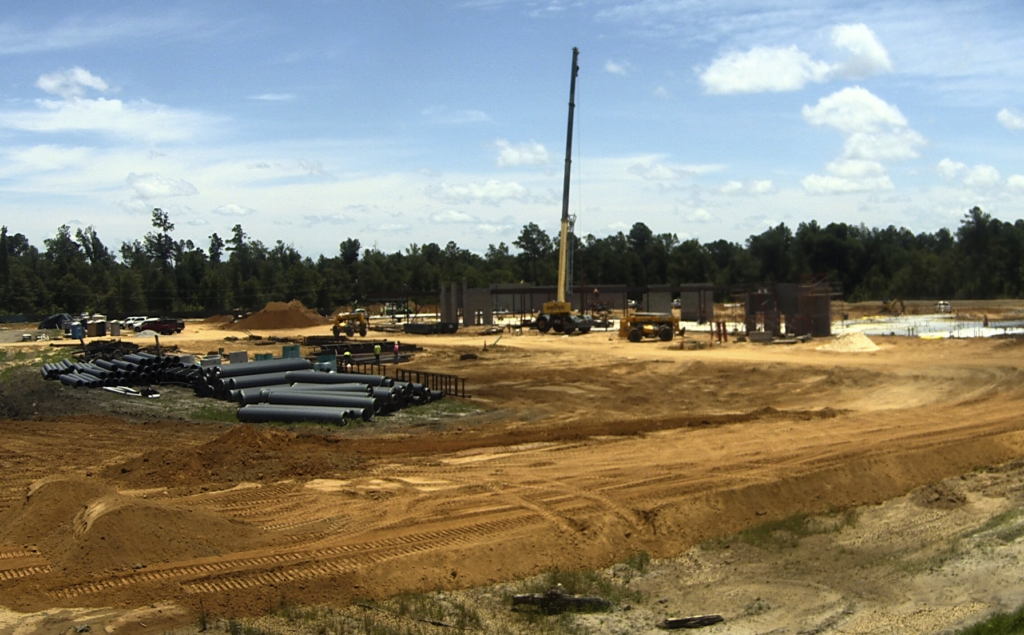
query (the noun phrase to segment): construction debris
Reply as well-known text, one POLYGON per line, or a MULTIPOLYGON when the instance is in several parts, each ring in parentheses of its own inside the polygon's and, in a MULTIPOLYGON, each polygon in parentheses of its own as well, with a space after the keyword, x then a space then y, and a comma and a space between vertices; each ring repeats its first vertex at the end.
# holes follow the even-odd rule
POLYGON ((563 586, 559 584, 540 594, 520 594, 513 596, 513 611, 518 607, 533 607, 547 614, 557 614, 569 611, 580 612, 592 612, 608 610, 611 608, 611 601, 595 596, 572 595, 568 593, 563 586))
POLYGON ((660 628, 668 630, 681 629, 695 629, 723 622, 724 618, 720 615, 701 615, 692 617, 676 618, 669 618, 664 620, 657 625, 660 628))

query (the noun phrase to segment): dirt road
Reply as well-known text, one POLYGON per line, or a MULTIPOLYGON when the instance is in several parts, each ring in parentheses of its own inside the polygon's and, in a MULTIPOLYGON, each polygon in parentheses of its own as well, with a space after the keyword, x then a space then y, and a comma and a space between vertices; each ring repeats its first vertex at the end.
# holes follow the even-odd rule
MULTIPOLYGON (((409 366, 464 376, 480 412, 431 426, 403 429, 388 425, 383 435, 366 428, 331 432, 117 419, 105 415, 0 422, 0 596, 7 607, 30 612, 53 607, 139 607, 161 601, 218 614, 252 614, 286 602, 338 602, 411 590, 462 587, 525 576, 551 567, 605 566, 641 549, 662 557, 680 554, 699 542, 799 512, 818 512, 883 501, 944 478, 1024 456, 1022 345, 1012 340, 979 341, 880 339, 877 353, 836 353, 816 350, 821 341, 782 347, 741 344, 688 352, 660 343, 631 344, 594 332, 586 337, 509 337, 483 351, 483 337, 404 338, 427 347, 409 366), (460 354, 473 351, 479 359, 460 361, 460 354)), ((167 339, 202 353, 216 337, 186 334, 167 339)))

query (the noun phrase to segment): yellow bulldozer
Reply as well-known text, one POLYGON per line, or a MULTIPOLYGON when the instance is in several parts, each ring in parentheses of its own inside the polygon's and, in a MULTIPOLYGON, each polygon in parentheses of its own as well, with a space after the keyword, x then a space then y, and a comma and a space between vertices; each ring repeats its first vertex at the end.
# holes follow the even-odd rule
POLYGON ((340 313, 336 315, 333 330, 334 337, 339 337, 342 333, 351 338, 357 331, 361 337, 367 335, 369 321, 365 311, 361 309, 358 309, 348 313, 340 313))
POLYGON ((620 321, 619 337, 626 338, 631 342, 639 342, 645 338, 656 338, 666 342, 673 339, 679 328, 679 318, 670 313, 655 313, 637 312, 631 314, 627 312, 620 321))

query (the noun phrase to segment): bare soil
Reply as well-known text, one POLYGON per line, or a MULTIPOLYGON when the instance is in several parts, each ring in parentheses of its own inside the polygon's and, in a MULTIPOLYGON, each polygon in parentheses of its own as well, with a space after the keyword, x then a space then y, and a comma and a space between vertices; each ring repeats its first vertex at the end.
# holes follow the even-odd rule
MULTIPOLYGON (((645 619, 670 611, 729 613, 729 632, 933 632, 1001 608, 1024 595, 1019 576, 1008 575, 1000 587, 976 572, 1006 566, 1015 539, 982 551, 973 576, 957 574, 957 558, 930 558, 926 545, 977 534, 988 520, 1018 508, 1024 479, 1015 461, 1024 458, 1024 345, 1016 340, 929 340, 873 337, 875 352, 820 351, 822 340, 782 347, 739 342, 694 351, 659 342, 628 343, 607 332, 575 337, 528 335, 496 337, 464 332, 455 336, 401 336, 426 348, 407 367, 464 376, 472 396, 458 414, 429 424, 395 419, 353 429, 248 427, 196 420, 188 393, 170 391, 156 404, 63 387, 29 372, 10 373, 0 389, 0 605, 17 613, 0 613, 0 634, 38 632, 85 618, 119 632, 163 632, 198 615, 252 616, 287 603, 344 605, 356 598, 383 598, 409 591, 464 589, 533 575, 551 568, 606 567, 642 550, 665 560, 635 583, 649 584, 651 603, 628 612, 645 619), (849 527, 795 541, 812 552, 811 565, 787 552, 718 539, 797 514, 825 514, 868 506, 849 527), (935 574, 919 593, 901 584, 925 573, 935 574), (983 468, 981 480, 945 480, 983 468), (867 628, 885 618, 888 630, 867 628)), ((216 324, 189 323, 184 333, 160 339, 187 352, 245 348, 254 342, 227 342, 216 324)), ((638 632, 640 623, 618 611, 592 623, 599 632, 638 632)), ((326 333, 323 325, 289 334, 326 333)))

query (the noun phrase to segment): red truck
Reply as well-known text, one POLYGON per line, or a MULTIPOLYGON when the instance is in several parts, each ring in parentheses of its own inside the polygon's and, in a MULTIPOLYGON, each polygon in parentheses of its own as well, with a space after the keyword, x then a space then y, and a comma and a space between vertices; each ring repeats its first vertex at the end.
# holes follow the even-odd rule
POLYGON ((151 330, 164 335, 168 335, 181 332, 184 328, 184 324, 183 320, 172 318, 150 318, 139 325, 139 331, 151 330))

